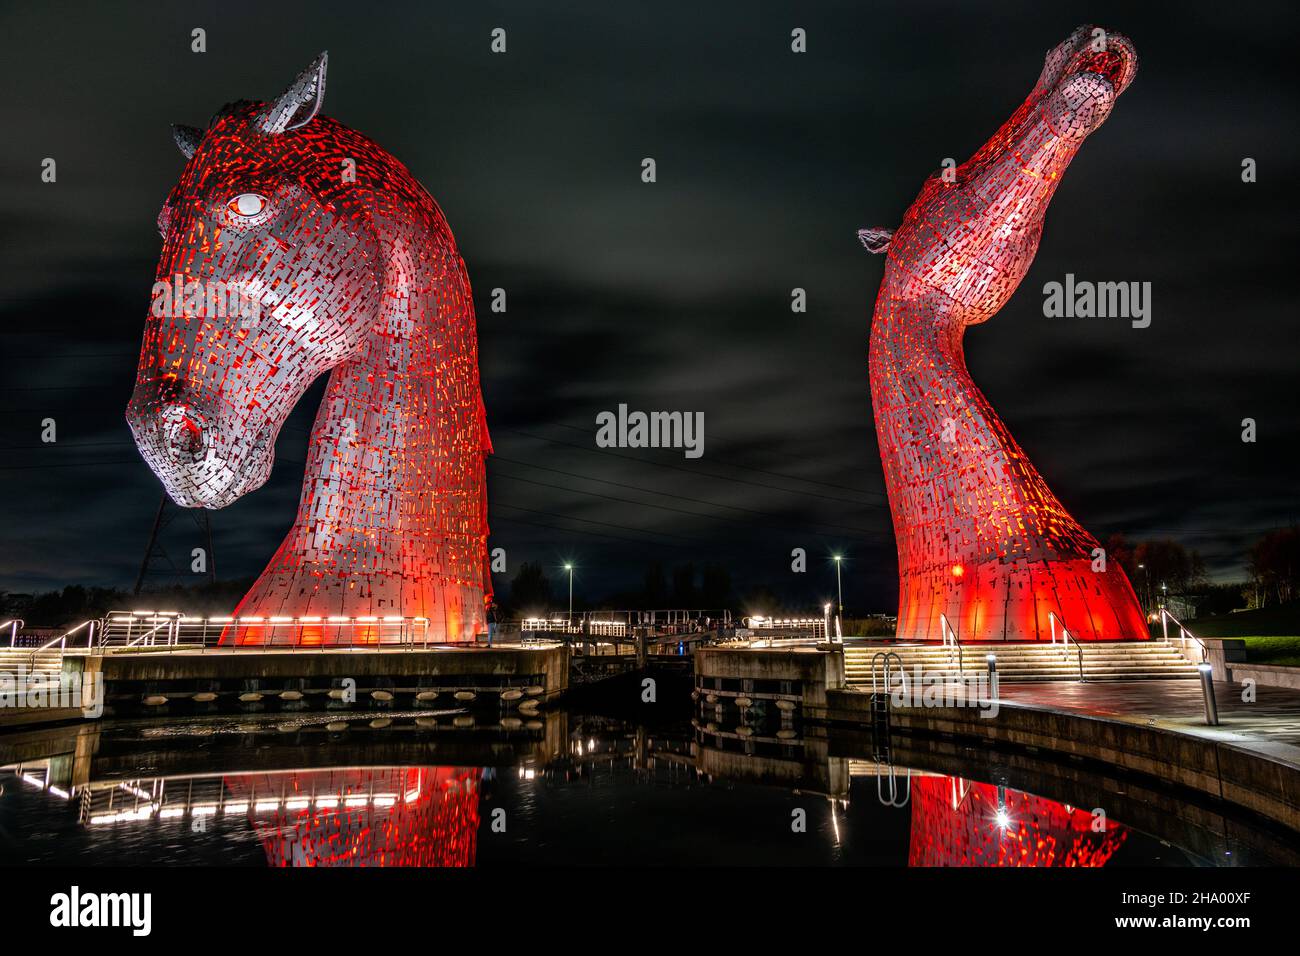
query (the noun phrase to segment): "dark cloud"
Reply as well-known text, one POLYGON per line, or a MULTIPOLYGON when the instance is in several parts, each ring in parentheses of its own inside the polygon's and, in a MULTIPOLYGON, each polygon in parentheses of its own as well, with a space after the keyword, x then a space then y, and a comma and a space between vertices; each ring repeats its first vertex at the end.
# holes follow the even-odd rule
MULTIPOLYGON (((1095 534, 1172 535, 1201 550, 1221 577, 1240 573, 1244 549, 1261 529, 1294 520, 1294 376, 1298 361, 1290 259, 1297 177, 1291 55, 1295 15, 1284 5, 1248 4, 1223 17, 1216 5, 1002 4, 991 10, 952 5, 572 4, 557 12, 524 5, 221 4, 9 9, 0 16, 5 87, 0 333, 7 373, 0 387, 0 589, 27 590, 73 582, 130 584, 142 553, 160 488, 134 451, 123 420, 158 243, 153 219, 182 166, 167 124, 201 123, 225 101, 273 95, 322 48, 332 51, 326 112, 374 137, 414 170, 448 213, 479 297, 481 369, 498 459, 489 467, 494 541, 519 560, 576 561, 583 590, 596 593, 636 584, 647 561, 723 561, 742 587, 769 583, 813 604, 834 588, 825 553, 845 551, 847 597, 864 609, 893 607, 894 551, 866 385, 866 339, 881 266, 853 241, 857 227, 894 224, 942 157, 967 158, 1031 88, 1045 51, 1090 18, 1131 35, 1143 61, 1136 81, 1070 169, 1050 211, 1038 260, 1004 312, 966 336, 971 372, 1063 500, 1095 534), (593 449, 594 415, 623 401, 638 408, 703 410, 707 454, 693 463, 672 452, 603 454, 593 449), (1041 286, 1064 276, 1154 283, 1153 326, 1043 318, 1041 286), (789 575, 789 550, 802 545, 813 559, 806 582, 789 575), (1243 156, 1259 160, 1260 183, 1244 187, 1237 173, 1243 156), (488 30, 506 27, 510 53, 488 55, 488 30), (790 27, 809 30, 809 54, 788 53, 790 27), (39 421, 57 418, 60 444, 40 446, 39 421), (39 160, 58 158, 58 185, 39 183, 39 160), (188 53, 192 27, 208 29, 209 53, 188 53), (1259 419, 1259 444, 1239 441, 1240 419, 1259 419), (485 307, 495 286, 510 292, 506 316, 485 307), (638 163, 656 157, 660 182, 643 186, 638 163), (789 312, 792 287, 808 289, 808 314, 789 312)), ((269 485, 213 517, 221 574, 255 575, 292 519, 318 385, 289 420, 269 485)))

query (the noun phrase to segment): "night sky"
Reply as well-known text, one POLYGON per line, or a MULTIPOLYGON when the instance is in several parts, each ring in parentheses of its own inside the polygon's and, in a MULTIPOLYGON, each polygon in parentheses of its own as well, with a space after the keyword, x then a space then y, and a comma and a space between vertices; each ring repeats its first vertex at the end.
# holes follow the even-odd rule
MULTIPOLYGON (((542 561, 558 585, 566 559, 578 565, 576 589, 588 598, 639 585, 647 563, 724 563, 739 591, 767 584, 812 609, 834 591, 830 552, 844 552, 848 613, 895 610, 895 554, 865 375, 870 313, 884 264, 857 244, 858 227, 896 225, 926 176, 947 156, 963 162, 1024 100, 1048 50, 1085 22, 1130 35, 1141 59, 1137 78, 1064 176, 1033 268, 1003 312, 965 336, 970 372, 1062 501, 1094 536, 1173 537, 1202 552, 1215 579, 1243 577, 1246 547, 1264 531, 1295 521, 1296 372, 1300 359, 1292 286, 1298 164, 1293 78, 1297 20, 1286 4, 1235 4, 1227 17, 1210 4, 998 3, 994 13, 947 3, 628 4, 570 3, 542 13, 531 4, 221 4, 32 4, 0 12, 3 89, 0 427, 0 590, 24 592, 72 584, 132 585, 161 488, 136 451, 124 420, 160 242, 154 219, 184 165, 168 124, 202 125, 227 101, 275 97, 322 48, 331 53, 324 113, 371 136, 414 171, 446 212, 475 287, 484 396, 497 455, 489 464, 491 546, 507 548, 511 576, 522 560, 542 561), (596 450, 595 416, 624 402, 634 409, 704 412, 705 456, 691 461, 675 450, 596 450), (1042 286, 1070 272, 1082 279, 1153 283, 1152 326, 1139 331, 1120 319, 1044 319, 1042 286), (790 574, 791 548, 808 549, 809 574, 790 574), (808 30, 808 54, 790 53, 791 28, 808 30), (492 288, 508 290, 508 313, 488 310, 492 288), (489 32, 507 29, 508 53, 492 55, 489 32), (208 53, 190 53, 192 28, 206 28, 208 53), (1258 160, 1259 182, 1241 183, 1242 158, 1258 160), (40 443, 44 417, 57 419, 58 444, 40 443), (807 314, 790 312, 792 288, 807 289, 807 314), (1242 418, 1258 420, 1258 443, 1240 441, 1242 418), (656 158, 658 183, 641 183, 642 158, 656 158), (42 158, 57 159, 57 183, 40 182, 42 158)), ((270 483, 212 518, 221 577, 256 575, 294 519, 307 434, 324 381, 310 391, 282 432, 270 483)), ((176 551, 193 546, 177 521, 176 551)))

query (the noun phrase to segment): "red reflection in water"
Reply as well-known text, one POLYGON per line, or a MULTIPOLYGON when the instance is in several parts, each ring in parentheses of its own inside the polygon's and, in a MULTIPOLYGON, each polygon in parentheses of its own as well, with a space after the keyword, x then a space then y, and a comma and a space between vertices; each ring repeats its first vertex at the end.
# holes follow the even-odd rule
POLYGON ((436 867, 471 866, 475 864, 480 770, 444 767, 387 768, 305 771, 288 774, 246 774, 224 778, 230 796, 249 799, 248 816, 262 841, 270 866, 421 866, 436 867))
POLYGON ((953 777, 925 777, 911 779, 911 837, 908 866, 1029 867, 1103 867, 1127 838, 1127 828, 1108 819, 1095 819, 1089 810, 1073 808, 1045 798, 953 777))

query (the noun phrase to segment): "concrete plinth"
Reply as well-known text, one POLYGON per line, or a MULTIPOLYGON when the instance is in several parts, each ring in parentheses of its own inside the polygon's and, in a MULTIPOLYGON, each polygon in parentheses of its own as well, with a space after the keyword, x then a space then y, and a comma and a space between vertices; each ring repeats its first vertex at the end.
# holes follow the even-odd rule
POLYGON ((825 719, 827 712, 827 691, 844 687, 844 656, 840 645, 821 645, 817 647, 776 648, 701 648, 696 651, 694 664, 696 689, 702 694, 711 692, 731 696, 744 695, 754 698, 800 698, 802 716, 808 719, 825 719))

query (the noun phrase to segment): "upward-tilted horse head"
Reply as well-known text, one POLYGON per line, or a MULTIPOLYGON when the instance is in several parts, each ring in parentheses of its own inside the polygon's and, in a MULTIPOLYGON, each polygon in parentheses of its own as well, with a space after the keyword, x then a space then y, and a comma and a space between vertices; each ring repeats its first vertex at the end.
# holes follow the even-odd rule
POLYGON ((946 322, 957 327, 985 322, 1002 308, 1029 269, 1041 239, 1046 211, 1063 176, 1085 140, 1103 124, 1136 75, 1138 58, 1129 38, 1085 24, 1047 53, 1039 78, 1021 106, 976 154, 960 166, 930 175, 897 229, 864 229, 859 237, 871 252, 887 252, 894 271, 912 279, 907 295, 942 302, 946 322))
POLYGON ((237 102, 218 111, 207 130, 174 126, 174 138, 189 162, 158 217, 163 244, 136 384, 126 415, 141 453, 178 505, 220 508, 263 485, 271 473, 276 439, 289 412, 318 375, 331 371, 329 387, 313 428, 298 518, 285 541, 239 609, 243 616, 371 615, 425 617, 448 641, 471 638, 483 620, 487 526, 483 458, 489 447, 479 386, 475 321, 468 279, 449 227, 433 199, 399 162, 369 139, 320 114, 328 61, 324 53, 273 103, 237 102))
POLYGON ((1079 146, 1103 123, 1136 74, 1138 60, 1132 43, 1124 37, 1087 24, 1048 52, 1040 76, 1026 100, 970 160, 929 177, 896 230, 868 228, 858 235, 870 251, 888 255, 872 322, 869 365, 875 424, 897 540, 900 580, 898 635, 908 639, 1025 641, 1054 640, 1061 625, 1078 641, 1136 639, 1149 636, 1141 608, 1123 571, 1059 502, 973 380, 965 360, 964 331, 994 316, 1014 293, 1036 255, 1048 206, 1079 146))

